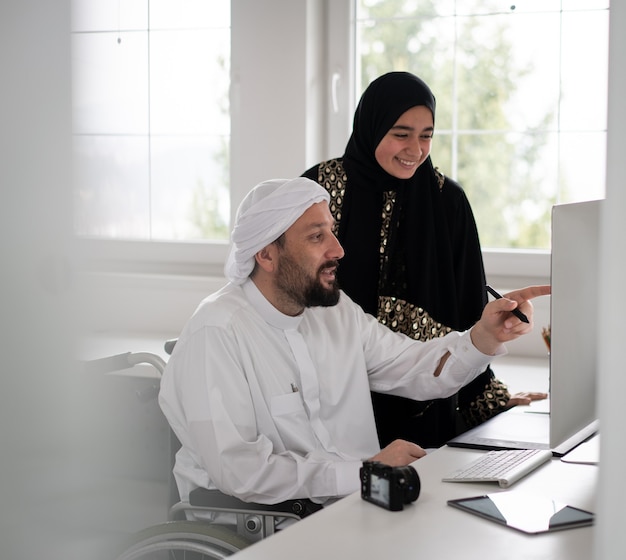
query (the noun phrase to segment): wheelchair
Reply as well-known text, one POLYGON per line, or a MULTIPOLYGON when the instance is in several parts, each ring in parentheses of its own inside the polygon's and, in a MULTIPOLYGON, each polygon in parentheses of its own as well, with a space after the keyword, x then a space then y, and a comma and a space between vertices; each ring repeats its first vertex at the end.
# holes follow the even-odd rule
MULTIPOLYGON (((189 494, 189 501, 180 501, 172 473, 169 479, 170 505, 166 521, 146 528, 130 536, 119 547, 115 560, 144 560, 171 559, 177 560, 202 559, 220 559, 225 558, 276 532, 278 524, 286 520, 297 521, 323 508, 307 499, 298 499, 270 505, 245 502, 216 490, 197 488, 189 494), (194 514, 231 514, 237 523, 228 525, 215 521, 194 519, 194 514)), ((162 375, 166 363, 159 355, 149 352, 127 352, 83 362, 83 371, 87 374, 104 374, 130 369, 140 364, 150 364, 162 375)), ((170 467, 173 467, 175 454, 181 444, 170 429, 170 467)), ((165 342, 165 352, 170 355, 177 340, 172 339, 165 342)))

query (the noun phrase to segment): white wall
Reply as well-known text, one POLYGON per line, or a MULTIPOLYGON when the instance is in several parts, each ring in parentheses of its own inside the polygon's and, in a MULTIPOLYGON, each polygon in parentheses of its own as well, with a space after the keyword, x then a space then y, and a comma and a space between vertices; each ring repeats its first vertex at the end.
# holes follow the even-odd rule
POLYGON ((354 96, 349 80, 352 64, 349 47, 351 36, 350 32, 351 2, 332 0, 264 0, 233 0, 231 13, 233 48, 231 55, 231 115, 233 144, 231 178, 231 186, 235 191, 235 199, 239 200, 257 183, 268 178, 297 176, 318 161, 342 153, 350 128, 352 115, 350 102, 354 96), (347 31, 340 35, 343 42, 340 49, 328 42, 325 28, 341 26, 347 31), (330 1, 333 5, 332 19, 327 11, 330 1))
POLYGON ((323 54, 309 47, 310 36, 318 32, 324 2, 270 0, 263 2, 252 0, 233 0, 231 14, 232 35, 231 70, 231 124, 232 146, 231 187, 236 193, 235 198, 240 199, 256 184, 268 178, 297 176, 306 169, 307 143, 313 155, 319 152, 322 134, 307 135, 307 122, 311 120, 322 122, 321 101, 308 87, 311 79, 320 72, 323 54))
POLYGON ((624 162, 624 146, 626 142, 626 68, 623 61, 623 55, 626 50, 626 3, 615 1, 611 3, 610 26, 607 179, 607 200, 611 202, 606 205, 603 221, 600 274, 601 286, 599 297, 599 346, 600 352, 598 357, 599 391, 598 409, 600 413, 601 435, 601 461, 599 481, 598 524, 596 533, 595 556, 597 560, 623 557, 626 546, 626 533, 624 529, 624 505, 626 498, 626 486, 623 481, 624 463, 626 459, 626 439, 623 432, 624 420, 624 397, 626 393, 626 379, 623 350, 626 312, 626 298, 624 294, 624 281, 626 277, 626 252, 623 247, 626 236, 626 223, 623 216, 626 206, 626 166, 624 162))

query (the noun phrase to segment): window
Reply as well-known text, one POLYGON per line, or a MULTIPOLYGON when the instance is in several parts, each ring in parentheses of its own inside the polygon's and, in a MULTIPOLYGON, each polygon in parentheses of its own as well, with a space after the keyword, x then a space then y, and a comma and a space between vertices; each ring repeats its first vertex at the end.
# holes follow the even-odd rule
POLYGON ((230 0, 74 0, 72 4, 73 106, 76 181, 75 230, 78 235, 104 239, 185 241, 202 239, 227 241, 230 227, 229 166, 230 117, 228 102, 230 55, 230 0))
POLYGON ((437 99, 436 129, 432 150, 433 164, 463 185, 474 209, 483 247, 500 248, 549 249, 552 204, 604 197, 608 55, 608 0, 524 0, 518 3, 480 0, 356 0, 356 91, 359 95, 372 79, 390 70, 406 70, 419 75, 430 85, 437 99))
MULTIPOLYGON (((228 245, 229 221, 239 201, 258 179, 299 174, 314 162, 341 154, 349 135, 355 101, 372 78, 392 69, 406 69, 423 77, 432 86, 438 101, 433 157, 435 165, 462 184, 473 205, 485 250, 504 258, 498 274, 529 271, 529 264, 510 248, 535 248, 544 257, 549 244, 550 208, 555 203, 604 195, 608 35, 608 0, 525 0, 514 6, 497 0, 328 0, 321 2, 289 2, 277 12, 274 0, 72 0, 73 99, 76 176, 75 229, 89 258, 98 258, 111 270, 220 276, 228 245), (230 166, 230 153, 239 164, 230 166)), ((546 261, 536 275, 545 275, 546 261)))

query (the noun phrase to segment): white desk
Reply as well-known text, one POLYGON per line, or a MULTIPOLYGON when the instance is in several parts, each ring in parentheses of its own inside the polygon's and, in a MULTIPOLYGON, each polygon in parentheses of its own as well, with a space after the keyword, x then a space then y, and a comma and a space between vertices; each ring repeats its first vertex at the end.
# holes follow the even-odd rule
MULTIPOLYGON (((445 505, 448 499, 478 495, 502 490, 497 485, 489 484, 440 482, 443 474, 477 457, 482 451, 444 447, 413 463, 420 476, 422 490, 417 501, 398 512, 391 512, 362 500, 359 493, 353 494, 283 531, 237 554, 238 559, 273 560, 285 558, 312 559, 358 558, 362 560, 434 558, 456 558, 466 560, 493 558, 512 560, 518 559, 587 560, 592 557, 594 527, 579 528, 538 535, 527 535, 445 505)), ((511 490, 523 490, 544 495, 580 508, 595 511, 594 497, 596 488, 597 466, 564 463, 555 458, 514 485, 511 490)))
MULTIPOLYGON (((447 506, 448 499, 501 491, 497 485, 468 483, 442 483, 441 476, 485 452, 443 447, 414 463, 421 479, 422 489, 418 500, 399 512, 391 512, 363 501, 358 493, 352 495, 281 532, 237 554, 238 559, 276 560, 285 558, 312 559, 358 558, 364 560, 433 558, 470 560, 487 558, 571 560, 592 558, 592 528, 582 528, 535 536, 528 536, 447 506)), ((513 486, 512 490, 526 490, 543 494, 573 506, 595 511, 594 497, 596 484, 597 466, 566 464, 554 459, 513 486)), ((548 390, 547 359, 526 359, 507 356, 496 363, 496 375, 508 384, 512 392, 524 390, 548 390)), ((164 337, 121 336, 117 337, 96 337, 87 341, 81 349, 81 357, 99 357, 125 351, 152 351, 167 359, 163 351, 164 337)), ((152 367, 146 366, 145 376, 156 376, 152 367)))

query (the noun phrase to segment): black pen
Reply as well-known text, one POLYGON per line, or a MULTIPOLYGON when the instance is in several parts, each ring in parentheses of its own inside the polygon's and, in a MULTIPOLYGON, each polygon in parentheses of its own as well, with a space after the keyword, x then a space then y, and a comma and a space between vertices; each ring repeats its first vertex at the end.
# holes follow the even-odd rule
MULTIPOLYGON (((511 312, 522 321, 526 323, 529 323, 527 316, 517 308, 514 308, 511 312)), ((497 299, 504 297, 500 294, 490 286, 486 284, 486 288, 489 293, 497 299)))

